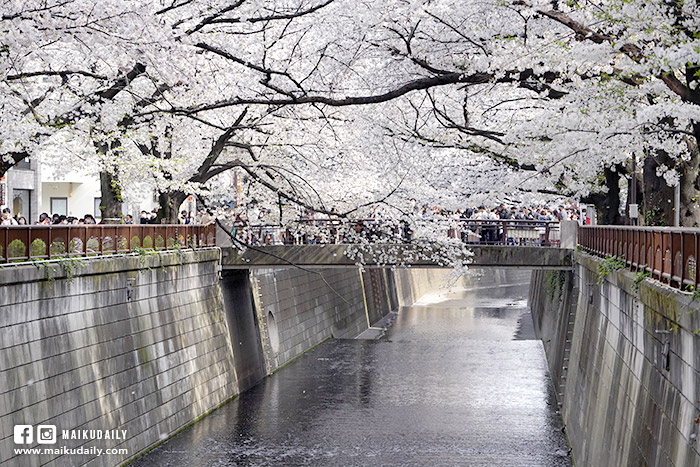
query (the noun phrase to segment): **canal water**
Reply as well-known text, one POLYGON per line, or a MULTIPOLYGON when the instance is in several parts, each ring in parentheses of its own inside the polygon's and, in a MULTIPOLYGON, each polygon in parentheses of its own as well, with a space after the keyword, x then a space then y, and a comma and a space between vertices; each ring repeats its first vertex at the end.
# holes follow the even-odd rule
POLYGON ((383 337, 376 340, 335 340, 324 343, 134 463, 138 466, 300 466, 315 465, 338 466, 571 466, 541 343, 534 337, 527 301, 529 272, 513 270, 498 286, 491 280, 474 280, 472 285, 449 293, 428 295, 413 306, 402 308, 383 337))

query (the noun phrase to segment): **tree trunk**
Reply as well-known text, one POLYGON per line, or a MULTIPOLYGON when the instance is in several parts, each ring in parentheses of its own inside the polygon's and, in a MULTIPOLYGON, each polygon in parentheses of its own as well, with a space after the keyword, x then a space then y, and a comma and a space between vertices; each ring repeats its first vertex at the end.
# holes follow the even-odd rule
POLYGON ((681 202, 680 225, 684 227, 696 227, 700 226, 700 189, 698 177, 700 173, 700 162, 696 156, 684 167, 682 176, 680 181, 681 185, 681 202))
POLYGON ((640 214, 640 220, 642 225, 653 226, 669 226, 673 225, 674 215, 674 191, 673 187, 669 187, 663 177, 658 177, 656 171, 660 164, 664 164, 667 166, 673 166, 674 164, 666 154, 660 153, 655 156, 647 156, 644 161, 643 173, 644 183, 644 197, 643 210, 640 214))
POLYGON ((122 213, 122 207, 121 188, 119 183, 117 177, 108 172, 100 172, 101 200, 100 207, 102 218, 101 224, 117 224, 121 223, 122 213))
POLYGON ((607 192, 603 192, 593 193, 586 197, 582 198, 582 202, 593 204, 596 208, 598 215, 598 223, 608 225, 618 225, 622 223, 622 219, 619 212, 620 202, 620 195, 619 184, 622 168, 621 166, 617 166, 615 171, 607 166, 604 170, 605 184, 607 188, 607 192))
POLYGON ((0 178, 6 174, 8 170, 15 166, 19 162, 23 160, 30 155, 26 152, 21 152, 19 153, 12 153, 8 154, 12 157, 13 161, 14 162, 6 161, 0 155, 0 178))
POLYGON ((696 135, 694 139, 688 138, 687 140, 692 157, 688 162, 684 163, 681 179, 681 203, 680 222, 682 227, 700 227, 700 156, 697 143, 700 139, 700 125, 694 122, 693 130, 696 135))
POLYGON ((159 194, 159 208, 156 219, 156 223, 175 224, 179 222, 178 218, 180 205, 187 199, 187 194, 180 191, 169 191, 167 192, 163 192, 159 194))

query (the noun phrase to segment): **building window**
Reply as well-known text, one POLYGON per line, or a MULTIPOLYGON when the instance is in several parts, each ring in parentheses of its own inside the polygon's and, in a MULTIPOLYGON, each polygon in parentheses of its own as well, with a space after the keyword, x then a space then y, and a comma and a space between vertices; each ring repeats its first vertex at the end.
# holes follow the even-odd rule
POLYGON ((32 216, 30 203, 31 195, 31 190, 21 189, 13 189, 13 197, 12 210, 14 215, 19 219, 19 217, 25 217, 28 223, 32 223, 32 216))
POLYGON ((67 198, 54 198, 50 198, 50 202, 51 214, 67 215, 67 198))
POLYGON ((94 200, 94 207, 93 214, 96 219, 101 218, 102 213, 101 212, 100 208, 101 204, 101 197, 95 197, 94 200))

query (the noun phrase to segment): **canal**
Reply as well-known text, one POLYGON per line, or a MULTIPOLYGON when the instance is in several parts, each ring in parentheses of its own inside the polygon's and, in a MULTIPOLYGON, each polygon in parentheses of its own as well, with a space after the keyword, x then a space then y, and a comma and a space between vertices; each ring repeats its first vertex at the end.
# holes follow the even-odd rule
POLYGON ((526 302, 529 276, 528 271, 507 271, 501 283, 475 278, 468 287, 423 297, 416 305, 402 308, 384 336, 375 340, 331 340, 322 344, 132 464, 139 466, 240 466, 313 465, 346 466, 388 465, 395 466, 571 466, 541 342, 535 339, 526 302))

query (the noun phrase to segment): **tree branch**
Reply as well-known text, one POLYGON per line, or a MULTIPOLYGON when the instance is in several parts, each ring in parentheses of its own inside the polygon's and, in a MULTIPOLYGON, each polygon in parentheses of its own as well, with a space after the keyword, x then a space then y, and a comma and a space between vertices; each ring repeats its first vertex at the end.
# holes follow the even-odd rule
POLYGON ((93 73, 86 71, 76 70, 50 71, 37 71, 20 73, 6 76, 6 81, 11 81, 40 76, 59 76, 64 78, 73 75, 80 75, 93 78, 100 80, 108 80, 106 76, 93 73))

